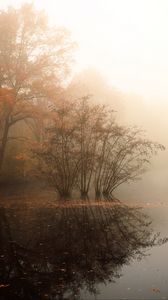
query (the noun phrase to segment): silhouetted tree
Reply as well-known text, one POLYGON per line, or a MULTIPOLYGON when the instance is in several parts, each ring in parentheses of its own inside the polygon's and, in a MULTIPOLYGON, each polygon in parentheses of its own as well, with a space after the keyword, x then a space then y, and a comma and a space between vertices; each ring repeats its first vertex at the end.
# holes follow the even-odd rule
POLYGON ((108 107, 92 103, 89 96, 77 99, 76 101, 62 99, 53 109, 52 121, 46 128, 46 138, 42 146, 33 149, 36 157, 40 160, 42 168, 40 170, 53 184, 61 197, 65 197, 70 196, 72 191, 78 189, 82 198, 87 198, 90 190, 94 187, 96 198, 104 196, 113 198, 113 192, 119 185, 136 180, 145 170, 145 166, 149 163, 152 156, 160 150, 165 150, 161 144, 153 142, 145 138, 140 129, 123 126, 119 126, 115 120, 113 111, 108 108, 108 107))
POLYGON ((104 131, 98 154, 95 175, 95 189, 96 197, 99 197, 103 194, 113 199, 113 193, 116 188, 122 184, 134 181, 138 179, 146 169, 145 168, 150 162, 151 157, 156 154, 160 150, 164 150, 164 146, 158 143, 153 142, 148 139, 146 139, 142 133, 142 131, 136 128, 124 127, 119 127, 114 123, 109 123, 104 131))
POLYGON ((36 144, 32 149, 35 157, 37 157, 40 163, 40 175, 47 179, 54 186, 58 193, 61 198, 70 198, 73 189, 76 183, 77 179, 77 175, 79 171, 79 151, 77 147, 76 138, 76 126, 74 110, 75 103, 69 102, 62 98, 53 109, 52 112, 52 118, 51 123, 47 125, 46 130, 46 134, 44 138, 44 143, 36 144))

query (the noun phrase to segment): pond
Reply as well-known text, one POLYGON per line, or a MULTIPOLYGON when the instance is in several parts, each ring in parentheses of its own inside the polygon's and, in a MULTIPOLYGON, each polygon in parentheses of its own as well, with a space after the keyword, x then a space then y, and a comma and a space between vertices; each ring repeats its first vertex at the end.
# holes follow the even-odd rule
POLYGON ((164 299, 168 299, 168 281, 167 277, 168 271, 167 257, 168 249, 167 237, 168 223, 168 207, 164 206, 139 208, 135 206, 120 204, 113 205, 107 202, 81 204, 76 202, 52 207, 35 207, 23 208, 0 207, 0 299, 4 300, 17 299, 60 299, 88 299, 164 299))

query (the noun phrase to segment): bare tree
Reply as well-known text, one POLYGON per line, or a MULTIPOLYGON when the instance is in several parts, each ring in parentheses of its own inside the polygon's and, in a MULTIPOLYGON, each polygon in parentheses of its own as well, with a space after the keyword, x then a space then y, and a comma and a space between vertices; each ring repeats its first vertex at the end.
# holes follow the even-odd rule
POLYGON ((38 159, 40 159, 40 171, 52 184, 56 189, 58 193, 61 198, 70 198, 73 189, 76 183, 77 179, 77 175, 79 171, 80 160, 79 155, 79 151, 77 147, 76 138, 76 125, 74 111, 74 105, 71 101, 70 103, 63 99, 61 99, 60 103, 55 107, 51 115, 52 116, 52 120, 46 128, 46 133, 44 141, 42 145, 37 145, 33 148, 33 152, 38 159))
POLYGON ((91 103, 90 97, 86 96, 74 101, 61 99, 59 104, 54 108, 51 117, 51 124, 47 127, 45 141, 41 146, 34 149, 35 156, 40 159, 42 168, 40 171, 48 177, 55 187, 61 197, 70 197, 73 190, 77 189, 83 199, 88 198, 90 190, 94 187, 95 191, 95 197, 100 199, 103 195, 114 200, 113 191, 122 184, 136 180, 142 174, 149 163, 152 156, 160 150, 164 150, 164 146, 146 139, 143 132, 135 127, 128 127, 120 126, 116 123, 113 112, 107 107, 91 103))
POLYGON ((95 168, 96 156, 98 144, 101 134, 101 132, 104 120, 105 106, 92 104, 89 96, 79 98, 78 100, 76 112, 77 131, 78 137, 77 143, 79 148, 80 164, 80 168, 78 178, 78 185, 82 198, 87 198, 90 187, 92 180, 95 168))
POLYGON ((97 162, 95 176, 95 190, 96 196, 100 197, 103 193, 106 197, 107 196, 114 198, 113 195, 114 190, 123 183, 127 183, 138 179, 141 174, 145 171, 145 167, 150 163, 150 158, 160 150, 164 150, 164 146, 158 143, 153 142, 147 139, 143 136, 142 131, 136 128, 124 127, 119 127, 114 124, 107 128, 105 132, 102 140, 97 162))

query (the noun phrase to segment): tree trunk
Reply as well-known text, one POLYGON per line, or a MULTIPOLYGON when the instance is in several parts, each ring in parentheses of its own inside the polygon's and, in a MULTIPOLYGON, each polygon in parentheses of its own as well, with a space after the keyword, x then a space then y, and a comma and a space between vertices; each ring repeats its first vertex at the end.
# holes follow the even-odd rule
POLYGON ((5 153, 8 136, 9 128, 8 118, 5 122, 4 130, 1 143, 0 148, 0 171, 1 171, 3 163, 5 153))

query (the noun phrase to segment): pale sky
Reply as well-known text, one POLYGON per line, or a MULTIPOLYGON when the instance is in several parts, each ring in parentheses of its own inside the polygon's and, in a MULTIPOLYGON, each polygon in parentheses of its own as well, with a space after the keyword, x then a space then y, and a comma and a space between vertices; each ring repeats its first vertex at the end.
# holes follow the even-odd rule
MULTIPOLYGON (((73 39, 77 42, 79 46, 76 57, 76 70, 84 69, 91 66, 99 70, 113 86, 124 92, 134 93, 141 95, 148 101, 164 101, 168 103, 168 0, 54 0, 34 0, 36 7, 45 9, 51 21, 57 25, 66 27, 71 31, 73 39)), ((0 7, 2 8, 9 4, 15 6, 26 1, 18 0, 0 0, 0 7)))

